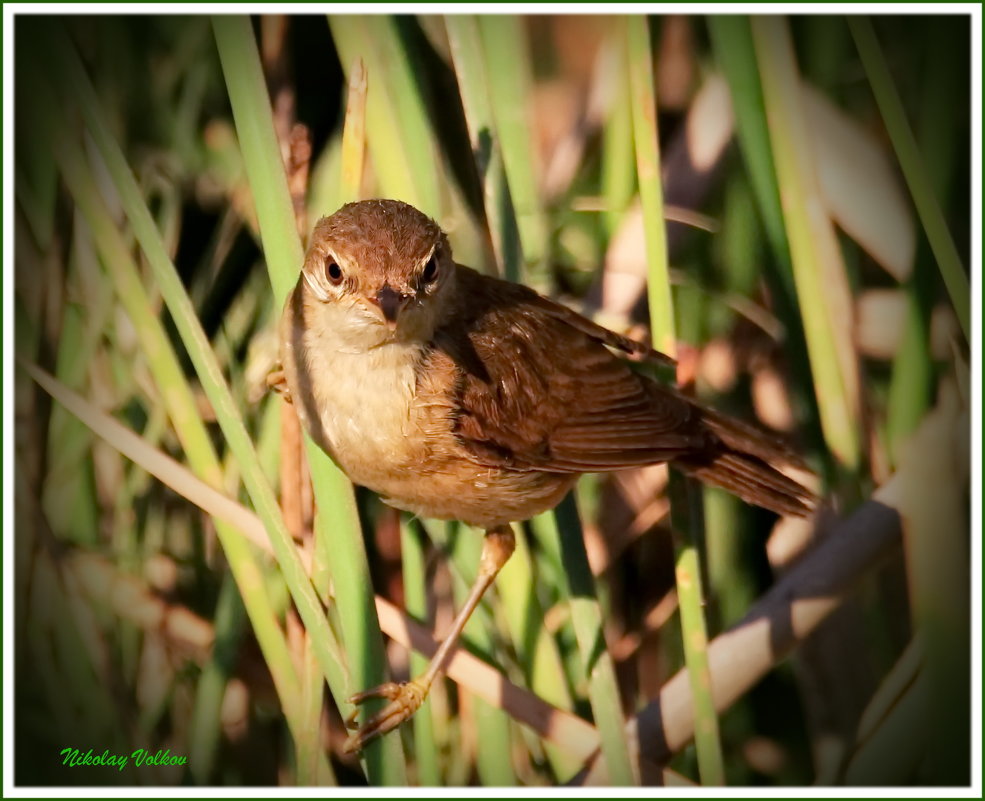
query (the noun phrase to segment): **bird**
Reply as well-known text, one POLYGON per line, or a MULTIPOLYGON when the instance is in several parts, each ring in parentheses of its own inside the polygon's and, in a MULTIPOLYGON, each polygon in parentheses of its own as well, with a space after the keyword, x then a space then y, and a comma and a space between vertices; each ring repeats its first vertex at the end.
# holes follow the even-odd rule
POLYGON ((357 709, 371 698, 389 702, 357 728, 353 714, 345 750, 357 751, 412 717, 455 648, 465 624, 516 545, 512 525, 556 507, 582 474, 668 462, 686 474, 781 515, 809 516, 817 501, 811 491, 775 468, 781 464, 804 465, 798 455, 776 438, 733 417, 721 414, 633 367, 633 361, 673 365, 671 358, 606 328, 523 285, 478 272, 455 262, 447 236, 433 219, 401 200, 377 199, 348 203, 316 223, 296 285, 286 300, 279 327, 281 371, 274 381, 294 406, 305 430, 354 483, 376 492, 386 504, 424 518, 456 520, 485 532, 477 578, 465 603, 423 674, 405 683, 390 682, 351 697, 357 709))

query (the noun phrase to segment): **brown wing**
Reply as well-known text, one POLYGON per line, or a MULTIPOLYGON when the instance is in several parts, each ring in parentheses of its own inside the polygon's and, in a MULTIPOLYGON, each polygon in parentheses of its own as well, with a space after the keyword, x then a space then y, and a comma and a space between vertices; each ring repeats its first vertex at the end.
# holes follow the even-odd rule
POLYGON ((455 435, 474 460, 488 466, 567 472, 605 471, 672 459, 704 445, 707 437, 697 423, 694 406, 636 373, 607 349, 606 345, 629 350, 618 336, 521 286, 486 277, 460 266, 457 278, 463 305, 453 322, 436 333, 433 358, 454 362, 455 435))

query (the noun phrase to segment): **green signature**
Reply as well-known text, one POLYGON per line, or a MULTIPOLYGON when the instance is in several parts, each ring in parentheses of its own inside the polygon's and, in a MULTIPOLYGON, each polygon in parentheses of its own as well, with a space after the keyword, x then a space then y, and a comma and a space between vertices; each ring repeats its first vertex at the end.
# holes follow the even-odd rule
POLYGON ((59 752, 63 759, 62 764, 71 767, 101 766, 114 767, 121 771, 132 761, 135 766, 170 766, 187 764, 187 757, 183 755, 172 754, 169 749, 158 750, 154 752, 143 749, 137 749, 129 754, 112 754, 106 749, 102 754, 94 753, 91 747, 86 753, 77 748, 66 747, 59 752))

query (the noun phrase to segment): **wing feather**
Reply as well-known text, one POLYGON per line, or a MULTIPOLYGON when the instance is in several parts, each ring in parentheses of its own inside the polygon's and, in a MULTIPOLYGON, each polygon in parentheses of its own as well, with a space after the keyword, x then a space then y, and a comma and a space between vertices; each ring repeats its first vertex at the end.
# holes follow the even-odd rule
POLYGON ((634 371, 607 348, 612 347, 637 356, 650 350, 630 342, 524 287, 487 278, 461 266, 456 276, 464 306, 435 335, 432 358, 450 359, 454 364, 454 432, 469 458, 485 466, 542 470, 562 473, 607 471, 672 459, 702 446, 706 435, 695 422, 695 409, 688 401, 634 371))

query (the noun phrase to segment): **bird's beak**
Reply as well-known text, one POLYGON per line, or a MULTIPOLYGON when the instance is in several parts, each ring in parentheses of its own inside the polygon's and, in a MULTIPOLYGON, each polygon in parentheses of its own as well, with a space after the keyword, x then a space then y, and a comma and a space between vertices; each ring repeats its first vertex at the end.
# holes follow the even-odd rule
POLYGON ((399 293, 388 285, 384 285, 377 293, 373 300, 379 307, 382 312, 387 325, 391 330, 396 328, 397 320, 400 313, 412 296, 399 293))

